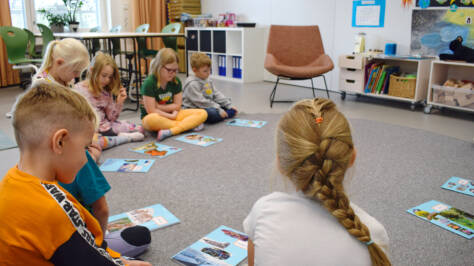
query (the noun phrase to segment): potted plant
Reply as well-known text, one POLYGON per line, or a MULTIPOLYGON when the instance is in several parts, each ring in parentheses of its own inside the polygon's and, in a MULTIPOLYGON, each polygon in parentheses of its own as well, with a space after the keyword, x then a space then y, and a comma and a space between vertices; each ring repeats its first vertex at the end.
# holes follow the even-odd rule
POLYGON ((63 0, 63 2, 66 8, 67 12, 65 16, 69 26, 70 30, 76 32, 79 26, 79 22, 76 18, 76 12, 84 5, 83 1, 79 0, 63 0))
POLYGON ((67 19, 66 21, 66 16, 63 14, 59 14, 53 13, 43 8, 39 10, 39 13, 43 14, 49 23, 50 27, 53 32, 64 32, 64 25, 66 25, 67 19))

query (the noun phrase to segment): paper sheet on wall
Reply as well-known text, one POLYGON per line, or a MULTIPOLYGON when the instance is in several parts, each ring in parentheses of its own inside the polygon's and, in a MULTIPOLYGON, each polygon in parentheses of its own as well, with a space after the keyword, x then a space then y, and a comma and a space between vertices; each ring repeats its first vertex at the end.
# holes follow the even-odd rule
POLYGON ((353 0, 352 15, 352 27, 384 27, 384 23, 385 11, 386 0, 353 0))
POLYGON ((375 26, 379 25, 380 15, 380 6, 378 5, 373 5, 369 6, 358 6, 356 9, 356 25, 361 26, 375 26))

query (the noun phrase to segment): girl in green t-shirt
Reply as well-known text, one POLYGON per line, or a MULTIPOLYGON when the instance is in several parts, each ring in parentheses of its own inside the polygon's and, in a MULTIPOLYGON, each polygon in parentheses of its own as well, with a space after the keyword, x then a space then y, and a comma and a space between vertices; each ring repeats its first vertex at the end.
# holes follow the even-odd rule
POLYGON ((190 129, 202 130, 204 121, 207 119, 207 112, 202 109, 187 109, 181 110, 182 98, 182 86, 180 81, 176 76, 178 69, 178 57, 175 51, 169 48, 162 48, 152 61, 149 75, 144 82, 141 88, 141 95, 143 98, 143 102, 141 106, 141 115, 143 127, 148 130, 153 131, 157 131, 157 140, 160 141, 170 136, 179 134, 190 129))

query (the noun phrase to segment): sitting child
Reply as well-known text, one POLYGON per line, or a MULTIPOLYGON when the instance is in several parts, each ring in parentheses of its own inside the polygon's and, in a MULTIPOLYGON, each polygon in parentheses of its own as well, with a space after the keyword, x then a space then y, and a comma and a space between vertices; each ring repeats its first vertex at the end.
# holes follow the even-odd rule
POLYGON ((86 80, 80 82, 75 85, 74 89, 86 97, 97 112, 100 117, 99 134, 101 135, 98 139, 102 149, 106 149, 112 146, 108 143, 110 139, 103 136, 119 136, 115 139, 116 143, 113 146, 134 141, 140 141, 144 139, 143 131, 142 127, 131 122, 118 120, 119 115, 123 108, 123 104, 127 97, 125 88, 121 87, 119 74, 119 70, 113 58, 109 55, 98 52, 92 61, 87 74, 86 80), (116 101, 112 98, 116 95, 116 101))
POLYGON ((275 192, 259 199, 255 204, 243 224, 245 232, 249 235, 248 250, 248 266, 260 265, 391 265, 387 256, 388 248, 388 236, 382 224, 351 202, 347 195, 349 180, 345 175, 357 156, 353 142, 349 123, 342 113, 337 110, 334 103, 328 99, 303 100, 297 103, 282 117, 277 127, 276 138, 276 154, 277 168, 289 187, 288 193, 275 192))
POLYGON ((183 97, 183 108, 198 108, 205 109, 208 115, 206 123, 216 123, 222 121, 227 118, 233 118, 238 112, 236 108, 232 107, 230 98, 225 97, 222 93, 215 88, 212 82, 208 78, 210 74, 211 64, 211 60, 205 53, 193 53, 191 57, 191 66, 195 76, 189 76, 186 80, 183 89, 184 90, 183 97))
POLYGON ((98 120, 94 111, 84 97, 55 83, 47 82, 35 82, 30 90, 19 97, 13 111, 13 126, 20 153, 20 159, 18 165, 10 169, 0 183, 0 265, 144 265, 151 265, 146 262, 126 260, 107 246, 99 223, 76 199, 58 185, 58 181, 71 184, 78 172, 88 161, 84 149, 90 145, 98 120))
POLYGON ((202 129, 202 125, 207 117, 207 113, 201 109, 189 109, 181 110, 182 100, 182 87, 181 82, 176 75, 178 68, 178 57, 175 51, 170 48, 163 48, 158 52, 156 56, 152 61, 149 74, 142 85, 140 93, 143 101, 140 107, 141 111, 142 124, 146 130, 157 131, 157 141, 161 141, 170 136, 179 134, 182 132, 193 129, 198 130, 202 129))

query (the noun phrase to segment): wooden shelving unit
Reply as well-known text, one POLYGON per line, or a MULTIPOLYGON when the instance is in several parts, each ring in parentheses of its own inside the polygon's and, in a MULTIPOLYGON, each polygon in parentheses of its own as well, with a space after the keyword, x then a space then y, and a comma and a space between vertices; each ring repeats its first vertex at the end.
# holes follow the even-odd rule
POLYGON ((395 57, 368 57, 360 55, 350 56, 344 55, 340 57, 339 66, 341 69, 340 82, 341 98, 345 99, 346 93, 366 96, 370 97, 387 99, 407 102, 411 103, 411 109, 414 110, 417 104, 423 104, 425 101, 427 96, 430 70, 430 66, 432 59, 415 59, 395 57), (416 82, 415 93, 413 98, 408 98, 393 96, 384 94, 364 93, 365 75, 365 65, 369 62, 379 62, 393 66, 399 66, 401 72, 412 73, 416 73, 417 77, 416 82))
POLYGON ((431 72, 429 82, 429 87, 427 100, 427 104, 424 111, 428 114, 430 113, 433 107, 441 109, 446 108, 469 112, 474 112, 474 108, 458 106, 454 104, 448 104, 436 102, 434 98, 434 91, 437 90, 448 91, 465 95, 470 95, 469 97, 474 97, 474 91, 465 89, 442 86, 446 80, 450 79, 465 80, 473 80, 474 70, 474 64, 462 62, 442 61, 436 60, 438 61, 432 61, 431 66, 431 72))

